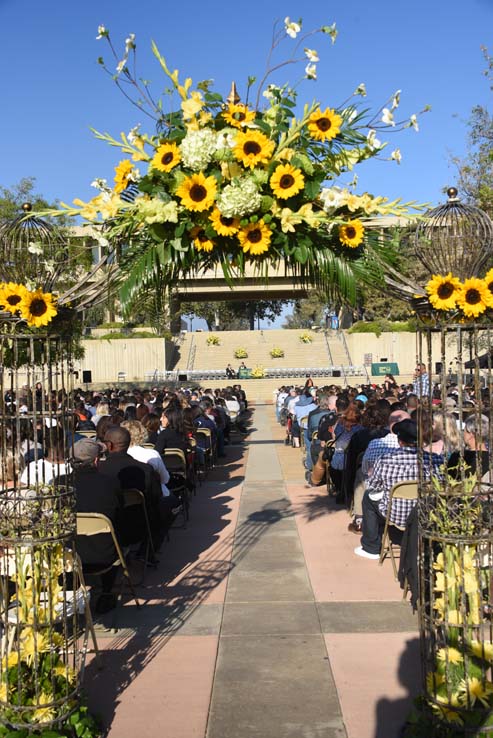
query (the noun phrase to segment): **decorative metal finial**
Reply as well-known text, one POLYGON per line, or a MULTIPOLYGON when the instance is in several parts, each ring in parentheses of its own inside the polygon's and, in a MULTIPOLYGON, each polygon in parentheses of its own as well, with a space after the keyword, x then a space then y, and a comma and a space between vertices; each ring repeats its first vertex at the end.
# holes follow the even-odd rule
POLYGON ((28 202, 22 204, 22 210, 27 213, 32 211, 32 204, 28 202))
POLYGON ((239 103, 241 99, 237 91, 236 85, 234 81, 232 83, 230 92, 228 97, 226 98, 228 103, 232 104, 230 105, 235 105, 239 103))
POLYGON ((457 200, 458 198, 458 192, 457 188, 453 187, 449 187, 447 190, 447 195, 449 199, 449 201, 457 200))

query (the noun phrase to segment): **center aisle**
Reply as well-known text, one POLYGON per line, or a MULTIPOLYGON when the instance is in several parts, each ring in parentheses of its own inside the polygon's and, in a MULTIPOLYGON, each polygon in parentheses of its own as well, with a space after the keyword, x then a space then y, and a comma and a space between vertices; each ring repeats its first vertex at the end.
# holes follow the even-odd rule
POLYGON ((207 734, 207 738, 283 738, 308 736, 312 738, 345 738, 346 734, 325 644, 293 512, 287 494, 276 450, 281 441, 273 441, 270 420, 271 408, 256 406, 254 417, 254 430, 248 444, 249 452, 233 550, 232 569, 229 576, 219 640, 219 647, 207 734))

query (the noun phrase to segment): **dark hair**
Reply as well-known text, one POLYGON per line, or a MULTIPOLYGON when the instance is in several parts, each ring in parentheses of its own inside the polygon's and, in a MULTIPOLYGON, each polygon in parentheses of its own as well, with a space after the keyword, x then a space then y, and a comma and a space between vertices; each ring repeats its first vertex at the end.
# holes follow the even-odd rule
POLYGON ((390 412, 390 405, 386 402, 387 407, 382 407, 378 404, 382 401, 369 401, 366 406, 362 416, 361 422, 364 427, 372 429, 379 428, 384 428, 387 424, 388 419, 390 412))
POLYGON ((163 410, 163 415, 167 418, 168 422, 168 427, 175 431, 181 435, 184 435, 183 415, 183 411, 180 405, 178 407, 174 404, 169 406, 163 410))
POLYGON ((148 413, 141 421, 144 426, 147 430, 149 434, 152 433, 158 432, 160 428, 160 418, 157 414, 153 413, 148 413))

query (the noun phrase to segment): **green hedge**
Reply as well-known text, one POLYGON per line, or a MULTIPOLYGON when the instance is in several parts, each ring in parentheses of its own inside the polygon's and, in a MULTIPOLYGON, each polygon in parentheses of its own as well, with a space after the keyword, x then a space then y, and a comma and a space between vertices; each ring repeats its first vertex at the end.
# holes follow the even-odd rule
POLYGON ((378 319, 380 320, 366 321, 357 321, 352 327, 348 329, 348 333, 373 333, 378 336, 385 332, 415 332, 417 328, 416 321, 415 319, 410 319, 406 321, 393 322, 385 319, 378 319))

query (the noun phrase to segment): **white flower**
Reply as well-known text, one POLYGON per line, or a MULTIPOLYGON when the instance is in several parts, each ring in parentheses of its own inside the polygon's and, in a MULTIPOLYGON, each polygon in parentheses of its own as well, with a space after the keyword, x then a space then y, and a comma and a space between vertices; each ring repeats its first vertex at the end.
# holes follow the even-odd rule
POLYGON ((94 237, 99 245, 104 248, 104 247, 108 247, 110 244, 109 240, 95 232, 94 237))
POLYGON ((135 35, 136 34, 132 33, 126 38, 125 43, 125 55, 128 56, 129 52, 133 49, 135 49, 135 35))
POLYGON ((381 121, 386 124, 388 125, 395 126, 395 124, 393 114, 388 108, 383 108, 381 121))
POLYGON ((125 56, 117 65, 116 70, 119 75, 125 68, 127 63, 127 57, 125 56))
POLYGON ((254 181, 248 177, 235 180, 224 187, 221 194, 217 200, 217 206, 221 213, 226 217, 241 217, 258 210, 262 202, 262 198, 254 181))
POLYGON ((391 107, 391 110, 395 110, 398 106, 400 101, 400 98, 401 90, 397 90, 394 94, 391 107))
POLYGON ((309 63, 305 68, 305 74, 307 79, 311 79, 315 80, 317 78, 317 74, 316 65, 314 64, 309 63))
POLYGON ((410 126, 412 126, 417 133, 419 131, 419 127, 416 114, 412 114, 410 117, 410 126))
POLYGON ((91 183, 91 187, 93 187, 101 191, 109 191, 108 185, 107 184, 107 180, 103 178, 95 178, 91 183))
POLYGON ((378 149, 382 148, 382 144, 381 143, 376 137, 376 132, 374 129, 370 129, 367 135, 367 146, 372 149, 378 149))
POLYGON ((39 242, 30 241, 29 244, 28 248, 28 252, 35 255, 41 255, 43 252, 43 248, 41 243, 39 242))
POLYGON ((324 210, 326 211, 336 209, 341 206, 344 202, 348 192, 343 190, 339 187, 335 186, 331 188, 326 188, 322 189, 320 196, 320 200, 322 201, 324 210))
POLYGON ((289 17, 286 17, 284 21, 286 34, 294 39, 301 30, 301 20, 298 22, 291 21, 289 17))
POLYGON ((326 34, 330 36, 331 38, 332 44, 334 44, 336 40, 338 33, 336 26, 336 23, 334 23, 330 26, 323 26, 320 30, 321 32, 326 34))
POLYGON ((391 152, 391 159, 396 161, 399 165, 400 164, 402 157, 400 150, 398 148, 391 152))
POLYGON ((313 49, 305 48, 304 50, 306 58, 311 62, 318 62, 319 60, 318 52, 317 51, 313 49))
POLYGON ((181 143, 180 148, 181 155, 184 165, 194 171, 199 171, 205 169, 211 160, 217 149, 218 143, 218 137, 216 133, 208 128, 197 130, 189 130, 181 143))
POLYGON ((99 40, 103 38, 108 35, 108 32, 105 26, 103 25, 99 25, 98 28, 98 37, 97 35, 96 39, 99 40))
POLYGON ((362 97, 366 97, 367 94, 366 89, 365 83, 360 83, 353 93, 353 95, 359 95, 362 97))
POLYGON ((127 139, 131 145, 132 144, 133 144, 137 138, 140 138, 140 131, 141 123, 139 123, 132 128, 127 135, 127 139))

